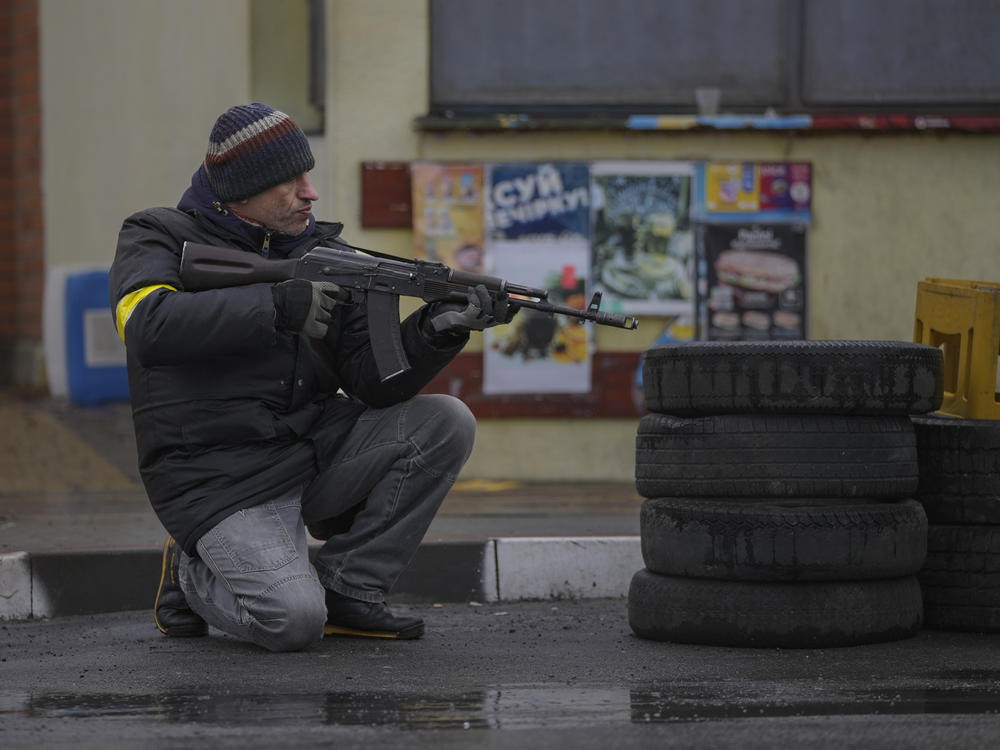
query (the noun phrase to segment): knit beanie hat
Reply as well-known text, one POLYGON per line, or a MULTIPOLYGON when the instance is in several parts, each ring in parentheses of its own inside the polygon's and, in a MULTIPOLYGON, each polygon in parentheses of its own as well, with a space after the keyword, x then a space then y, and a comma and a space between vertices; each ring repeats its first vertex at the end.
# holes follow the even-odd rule
POLYGON ((204 163, 209 183, 214 194, 223 202, 237 201, 255 195, 312 169, 315 164, 306 136, 291 117, 264 104, 253 103, 248 105, 234 106, 221 115, 214 125, 204 163))

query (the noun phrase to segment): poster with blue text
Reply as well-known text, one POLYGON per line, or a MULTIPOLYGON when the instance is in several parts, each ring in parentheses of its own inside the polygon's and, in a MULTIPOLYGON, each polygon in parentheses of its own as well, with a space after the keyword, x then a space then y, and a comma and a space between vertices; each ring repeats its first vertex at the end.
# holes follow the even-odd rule
MULTIPOLYGON (((486 166, 484 201, 487 269, 493 274, 524 284, 547 289, 549 302, 583 309, 586 305, 586 293, 590 277, 589 250, 590 210, 589 164, 564 162, 492 163, 486 166)), ((592 326, 582 326, 562 315, 547 315, 523 309, 510 325, 487 329, 484 341, 484 394, 546 393, 578 393, 590 391, 593 347, 592 326)))
POLYGON ((553 239, 588 237, 590 232, 589 185, 589 164, 575 162, 501 163, 488 165, 487 189, 485 200, 485 222, 487 236, 493 239, 515 239, 533 237, 553 239))

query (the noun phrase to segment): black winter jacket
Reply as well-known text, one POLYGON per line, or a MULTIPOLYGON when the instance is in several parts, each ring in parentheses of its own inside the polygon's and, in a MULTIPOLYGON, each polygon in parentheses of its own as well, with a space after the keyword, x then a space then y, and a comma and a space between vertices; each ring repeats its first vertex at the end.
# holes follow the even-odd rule
MULTIPOLYGON (((129 382, 140 472, 151 504, 166 529, 189 554, 195 554, 195 544, 206 531, 233 512, 268 501, 283 492, 307 484, 336 449, 366 406, 385 407, 413 397, 463 348, 468 336, 428 339, 419 331, 422 308, 402 322, 402 339, 413 370, 386 383, 380 382, 370 346, 365 306, 336 306, 327 336, 322 342, 276 329, 270 284, 258 284, 186 293, 178 275, 183 241, 229 246, 256 253, 248 240, 200 212, 156 207, 135 214, 124 221, 110 275, 110 301, 126 345, 129 382)), ((310 236, 287 254, 296 258, 315 246, 335 243, 343 225, 319 222, 310 236)))

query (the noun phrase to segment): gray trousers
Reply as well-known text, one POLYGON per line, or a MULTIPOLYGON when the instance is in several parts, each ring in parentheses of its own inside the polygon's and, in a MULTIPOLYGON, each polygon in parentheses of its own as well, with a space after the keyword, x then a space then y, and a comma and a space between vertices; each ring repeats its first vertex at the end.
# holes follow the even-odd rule
POLYGON ((476 421, 464 403, 447 395, 422 395, 390 408, 365 410, 330 462, 303 491, 293 491, 262 505, 234 513, 215 526, 197 542, 197 557, 181 556, 180 583, 190 607, 214 627, 274 651, 300 650, 319 640, 326 619, 325 596, 326 589, 369 602, 380 602, 410 562, 440 505, 472 451, 476 421), (344 519, 316 555, 315 566, 310 562, 306 524, 333 518, 344 519))

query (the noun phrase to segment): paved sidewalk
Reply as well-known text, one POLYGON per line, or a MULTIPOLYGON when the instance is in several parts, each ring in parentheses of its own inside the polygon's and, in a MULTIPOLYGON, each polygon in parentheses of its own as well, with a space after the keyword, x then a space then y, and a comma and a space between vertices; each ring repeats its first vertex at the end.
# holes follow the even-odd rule
MULTIPOLYGON (((159 552, 165 534, 148 505, 136 468, 134 439, 128 405, 117 403, 84 408, 62 400, 0 396, 0 588, 0 619, 105 612, 148 607, 159 572, 159 552)), ((447 497, 414 562, 392 592, 395 600, 415 602, 625 596, 630 575, 642 566, 638 543, 640 498, 631 483, 501 482, 463 478, 447 497)))
POLYGON ((339 750, 526 750, 560 748, 579 750, 680 750, 773 750, 777 748, 820 750, 983 750, 995 748, 1000 734, 1000 637, 924 631, 905 641, 837 649, 753 649, 704 646, 643 640, 630 632, 625 601, 588 599, 570 602, 505 602, 501 604, 399 605, 425 619, 428 631, 418 642, 328 638, 305 652, 274 654, 213 630, 207 639, 163 638, 146 611, 1 624, 0 739, 5 750, 206 747, 216 748, 335 747, 339 750))
POLYGON ((121 405, 84 409, 46 401, 0 400, 0 621, 4 633, 0 725, 5 748, 36 747, 42 735, 47 747, 175 747, 195 737, 221 748, 332 743, 344 748, 578 748, 713 747, 769 750, 774 747, 919 749, 995 747, 1000 731, 1000 639, 995 635, 923 631, 903 641, 841 649, 748 649, 668 643, 639 639, 629 629, 625 599, 629 579, 642 565, 638 539, 639 498, 630 484, 463 482, 451 493, 393 598, 407 611, 420 612, 430 627, 421 642, 373 643, 365 639, 330 639, 304 653, 274 655, 220 634, 195 640, 163 638, 153 627, 151 611, 163 535, 138 484, 127 408, 121 405))

